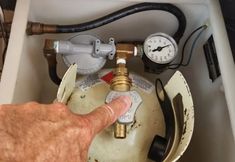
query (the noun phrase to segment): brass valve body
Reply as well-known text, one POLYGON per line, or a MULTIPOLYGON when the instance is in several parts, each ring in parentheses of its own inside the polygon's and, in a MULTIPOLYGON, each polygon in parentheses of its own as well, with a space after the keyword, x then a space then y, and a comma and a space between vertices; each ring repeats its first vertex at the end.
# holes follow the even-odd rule
MULTIPOLYGON (((129 91, 131 87, 131 81, 129 77, 128 78, 128 73, 127 68, 122 64, 118 64, 120 65, 116 68, 114 74, 116 76, 112 79, 111 84, 111 89, 115 91, 120 91, 122 92, 129 91)), ((122 123, 117 122, 115 123, 114 136, 116 138, 126 138, 126 124, 122 124, 122 123)))
MULTIPOLYGON (((115 91, 125 92, 126 91, 130 91, 131 87, 131 80, 129 77, 128 69, 126 68, 126 64, 124 63, 117 63, 117 66, 115 70, 114 71, 114 77, 111 82, 111 89, 115 91)), ((126 60, 134 55, 135 46, 131 44, 118 44, 116 47, 116 60, 121 59, 126 60)), ((126 124, 120 123, 117 121, 115 124, 114 133, 114 137, 117 138, 126 138, 126 124)))

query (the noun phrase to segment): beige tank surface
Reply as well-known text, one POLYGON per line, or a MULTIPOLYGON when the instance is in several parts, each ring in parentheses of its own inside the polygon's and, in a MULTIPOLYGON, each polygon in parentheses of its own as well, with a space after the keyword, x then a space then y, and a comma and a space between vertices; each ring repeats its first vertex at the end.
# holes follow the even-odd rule
MULTIPOLYGON (((140 96, 142 100, 141 104, 137 109, 134 122, 127 126, 127 137, 124 139, 118 139, 114 138, 113 133, 114 126, 110 126, 97 135, 93 141, 89 150, 88 161, 103 162, 152 162, 147 157, 148 152, 153 139, 156 134, 164 137, 165 129, 164 117, 157 99, 155 91, 155 86, 150 82, 144 78, 136 74, 131 73, 130 76, 133 82, 132 91, 136 91, 140 96)), ((84 114, 88 113, 97 107, 105 103, 106 97, 110 91, 110 87, 109 83, 112 72, 112 70, 103 70, 96 74, 91 75, 79 78, 75 84, 76 69, 76 65, 73 65, 66 73, 60 86, 58 91, 57 98, 58 101, 62 101, 67 104, 70 109, 75 113, 80 114, 84 114)), ((176 120, 176 136, 174 140, 174 145, 170 153, 165 161, 176 161, 183 153, 187 147, 191 139, 194 121, 194 116, 193 105, 191 95, 187 85, 181 73, 177 71, 175 74, 165 87, 168 94, 172 100, 179 93, 181 94, 184 107, 183 113, 181 114, 184 118, 181 123, 176 120), (183 135, 179 128, 184 128, 183 135)))

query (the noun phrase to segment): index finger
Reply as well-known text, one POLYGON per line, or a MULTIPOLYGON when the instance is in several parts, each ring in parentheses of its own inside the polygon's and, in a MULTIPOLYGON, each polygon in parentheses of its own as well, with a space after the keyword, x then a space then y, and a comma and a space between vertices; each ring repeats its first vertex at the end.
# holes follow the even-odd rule
POLYGON ((85 116, 85 117, 89 122, 91 125, 91 130, 92 128, 95 134, 96 134, 105 128, 114 123, 117 119, 119 117, 125 113, 130 108, 131 104, 131 98, 128 96, 122 96, 115 99, 111 102, 96 109, 90 113, 85 116))

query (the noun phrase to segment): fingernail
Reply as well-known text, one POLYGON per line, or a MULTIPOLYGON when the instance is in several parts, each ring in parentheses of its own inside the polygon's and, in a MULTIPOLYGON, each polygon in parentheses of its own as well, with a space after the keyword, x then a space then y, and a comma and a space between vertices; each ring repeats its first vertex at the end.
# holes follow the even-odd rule
POLYGON ((130 97, 128 96, 121 96, 116 99, 120 100, 125 103, 125 105, 124 109, 129 109, 132 103, 132 101, 130 97))

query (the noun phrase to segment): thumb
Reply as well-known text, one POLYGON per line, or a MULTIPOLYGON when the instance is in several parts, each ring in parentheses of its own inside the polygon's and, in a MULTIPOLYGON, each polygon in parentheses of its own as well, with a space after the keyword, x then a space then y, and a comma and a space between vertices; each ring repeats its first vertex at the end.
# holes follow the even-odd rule
POLYGON ((96 109, 90 113, 84 116, 87 119, 91 126, 92 131, 93 129, 94 134, 96 134, 105 128, 114 123, 117 119, 119 117, 125 113, 130 108, 131 104, 131 98, 128 96, 122 96, 115 99, 111 102, 96 109))

